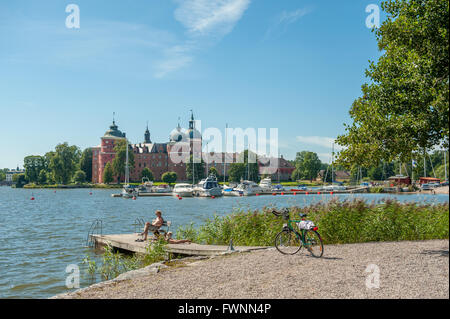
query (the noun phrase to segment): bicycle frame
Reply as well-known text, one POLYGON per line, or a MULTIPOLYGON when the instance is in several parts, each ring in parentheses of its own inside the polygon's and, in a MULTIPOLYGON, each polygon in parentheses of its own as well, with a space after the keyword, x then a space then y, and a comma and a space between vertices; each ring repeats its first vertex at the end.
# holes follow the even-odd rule
MULTIPOLYGON (((305 235, 307 230, 306 229, 302 229, 301 228, 300 233, 291 225, 294 224, 301 222, 301 220, 289 220, 283 225, 283 229, 287 229, 294 232, 298 237, 301 241, 303 246, 308 247, 306 246, 310 246, 310 244, 305 242, 305 235)), ((317 231, 317 228, 316 229, 317 231)))

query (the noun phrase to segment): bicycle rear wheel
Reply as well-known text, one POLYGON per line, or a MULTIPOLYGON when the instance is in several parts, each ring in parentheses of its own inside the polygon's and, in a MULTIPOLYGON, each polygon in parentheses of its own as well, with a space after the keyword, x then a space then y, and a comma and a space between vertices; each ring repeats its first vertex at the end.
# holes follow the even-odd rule
POLYGON ((312 256, 319 258, 322 257, 323 253, 323 243, 319 233, 313 230, 307 230, 304 235, 304 244, 306 249, 310 252, 312 256))
POLYGON ((275 239, 275 246, 280 253, 288 255, 292 255, 297 253, 301 248, 302 246, 302 242, 300 238, 294 231, 288 230, 284 230, 277 234, 277 235, 275 239))

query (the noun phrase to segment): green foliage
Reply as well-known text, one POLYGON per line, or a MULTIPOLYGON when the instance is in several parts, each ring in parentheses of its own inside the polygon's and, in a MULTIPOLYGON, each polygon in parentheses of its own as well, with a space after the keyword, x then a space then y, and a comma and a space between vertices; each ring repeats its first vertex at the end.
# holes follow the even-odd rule
MULTIPOLYGON (((315 222, 323 239, 326 244, 339 244, 378 241, 445 239, 449 237, 449 203, 441 204, 423 205, 416 203, 403 204, 392 200, 387 200, 383 203, 374 203, 370 204, 358 199, 342 202, 335 200, 326 203, 322 202, 303 208, 295 207, 291 208, 291 218, 300 219, 298 212, 307 213, 309 219, 315 222)), ((235 245, 272 245, 276 234, 282 229, 283 221, 266 211, 244 211, 240 210, 226 216, 215 216, 196 229, 193 224, 178 228, 176 237, 190 239, 198 243, 228 245, 231 238, 235 245)))
POLYGON ((128 145, 129 151, 128 150, 129 165, 130 171, 134 166, 134 155, 132 151, 131 146, 126 143, 128 141, 124 139, 122 140, 116 140, 115 144, 114 149, 116 153, 114 158, 112 162, 112 166, 114 175, 118 176, 118 183, 121 179, 125 175, 126 157, 126 149, 127 145, 128 145))
POLYGON ((246 180, 250 180, 255 182, 259 182, 259 168, 257 163, 258 159, 256 154, 248 150, 244 150, 239 156, 236 163, 230 164, 230 168, 228 173, 229 175, 229 180, 233 182, 239 182, 241 179, 246 180))
POLYGON ((164 239, 160 237, 159 239, 153 242, 147 246, 146 253, 142 258, 142 262, 143 266, 147 266, 154 263, 159 262, 165 259, 166 253, 166 247, 167 243, 164 239))
POLYGON ((146 167, 142 170, 141 177, 142 178, 148 178, 148 180, 152 181, 154 180, 154 176, 152 171, 148 168, 146 167))
POLYGON ((115 278, 122 273, 141 268, 157 262, 163 261, 166 256, 166 243, 162 238, 148 245, 145 254, 135 254, 131 256, 126 256, 114 250, 112 246, 109 245, 105 246, 103 255, 99 263, 88 255, 83 260, 83 264, 87 265, 86 271, 92 281, 96 279, 97 275, 100 275, 102 280, 110 280, 115 278))
POLYGON ((317 178, 319 172, 322 166, 322 164, 317 154, 313 152, 305 151, 296 153, 295 165, 295 169, 291 177, 293 180, 308 179, 312 181, 317 178))
POLYGON ((194 183, 198 183, 201 179, 205 177, 205 164, 202 158, 199 163, 194 162, 193 160, 193 156, 191 155, 188 162, 186 164, 186 174, 187 180, 192 181, 194 178, 194 183), (194 168, 194 173, 193 171, 194 168))
POLYGON ((37 181, 39 185, 43 185, 47 183, 48 172, 44 169, 42 169, 39 173, 38 177, 38 181, 37 181))
POLYGON ((114 174, 112 166, 110 162, 108 162, 105 166, 104 170, 103 171, 103 181, 105 184, 109 184, 113 182, 114 178, 114 174))
POLYGON ((161 176, 162 181, 170 185, 172 183, 176 182, 177 178, 178 178, 176 173, 174 172, 166 172, 161 176))
POLYGON ((39 175, 41 170, 46 169, 45 160, 45 158, 41 156, 31 155, 33 156, 28 156, 24 158, 24 161, 25 175, 28 181, 31 182, 37 183, 38 181, 39 175))
POLYGON ((238 182, 242 179, 244 178, 245 174, 246 167, 244 163, 233 163, 229 165, 231 166, 230 167, 228 172, 229 176, 229 181, 234 182, 238 182))
POLYGON ((0 181, 4 181, 6 178, 6 172, 4 170, 0 170, 0 181))
POLYGON ((382 3, 382 8, 387 12, 387 18, 378 30, 375 30, 379 48, 383 53, 376 64, 372 62, 365 74, 370 78, 370 83, 362 85, 362 96, 353 103, 350 112, 353 123, 346 126, 346 134, 339 136, 337 142, 345 148, 339 153, 339 160, 346 165, 356 164, 368 167, 376 164, 381 160, 388 162, 399 160, 404 163, 408 163, 424 149, 428 149, 441 144, 448 147, 449 129, 448 123, 449 105, 449 47, 448 43, 449 29, 449 4, 447 0, 390 0, 382 3))
POLYGON ((92 167, 93 153, 91 148, 87 148, 82 152, 79 164, 80 168, 85 174, 85 180, 88 182, 92 182, 92 167))
POLYGON ((218 179, 220 175, 219 174, 216 168, 214 167, 210 167, 208 173, 208 175, 213 175, 217 177, 218 179))
POLYGON ((67 142, 56 145, 55 152, 51 154, 50 162, 49 167, 51 169, 54 178, 56 182, 62 184, 66 184, 71 181, 72 178, 75 171, 80 158, 80 149, 76 146, 69 146, 67 142))
POLYGON ((74 182, 80 184, 85 182, 86 180, 86 175, 84 171, 80 170, 79 170, 75 172, 73 179, 74 182))
POLYGON ((12 180, 16 188, 22 188, 26 183, 27 185, 28 181, 25 174, 16 174, 12 176, 12 180))

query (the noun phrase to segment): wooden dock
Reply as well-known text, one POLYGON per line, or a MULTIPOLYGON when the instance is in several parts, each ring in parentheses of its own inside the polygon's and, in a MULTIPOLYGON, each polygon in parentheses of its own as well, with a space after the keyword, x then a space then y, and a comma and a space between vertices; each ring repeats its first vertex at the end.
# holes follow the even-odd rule
MULTIPOLYGON (((134 234, 123 234, 101 235, 91 235, 92 238, 96 247, 101 247, 109 244, 116 249, 134 253, 146 253, 148 242, 135 242, 138 236, 135 232, 134 234)), ((182 244, 167 244, 166 250, 171 253, 183 255, 198 256, 208 256, 219 255, 228 252, 229 248, 228 246, 214 245, 202 245, 194 243, 186 243, 182 244)), ((237 252, 242 252, 270 248, 263 246, 237 246, 233 248, 237 252)))

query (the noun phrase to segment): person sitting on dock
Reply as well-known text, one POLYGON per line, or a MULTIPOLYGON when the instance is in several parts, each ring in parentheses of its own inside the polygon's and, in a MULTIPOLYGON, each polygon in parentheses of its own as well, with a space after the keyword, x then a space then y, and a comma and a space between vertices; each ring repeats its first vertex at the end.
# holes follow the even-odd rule
POLYGON ((140 236, 144 236, 144 238, 142 239, 138 239, 135 241, 146 241, 148 236, 148 232, 151 231, 153 232, 155 236, 159 237, 159 228, 163 225, 164 221, 162 217, 162 213, 160 210, 156 210, 155 214, 157 218, 153 220, 152 223, 148 222, 145 223, 144 231, 138 235, 140 236))
POLYGON ((185 239, 173 239, 172 236, 173 235, 172 232, 168 232, 165 237, 165 240, 170 244, 178 244, 187 243, 191 243, 191 240, 185 239))

